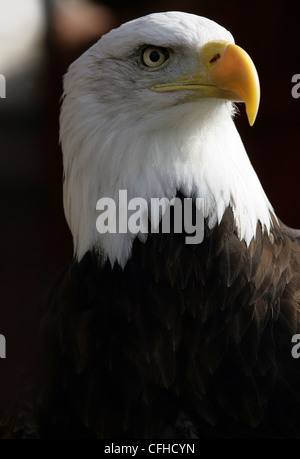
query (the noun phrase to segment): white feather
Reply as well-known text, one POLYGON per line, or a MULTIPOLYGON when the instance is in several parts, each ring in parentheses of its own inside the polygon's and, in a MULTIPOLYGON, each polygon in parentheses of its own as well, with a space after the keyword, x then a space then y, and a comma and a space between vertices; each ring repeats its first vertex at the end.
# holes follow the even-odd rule
POLYGON ((169 12, 150 15, 127 23, 103 37, 71 66, 64 80, 64 100, 61 113, 61 138, 65 174, 64 191, 64 205, 66 217, 74 238, 74 250, 79 261, 87 251, 93 248, 109 259, 112 265, 117 261, 123 268, 131 254, 134 234, 99 234, 96 229, 97 210, 95 205, 100 197, 112 197, 117 204, 119 190, 127 189, 129 198, 142 197, 149 201, 155 197, 172 199, 179 188, 186 196, 205 198, 205 212, 211 229, 220 222, 226 207, 232 207, 240 238, 249 244, 255 233, 258 220, 266 231, 270 230, 272 208, 251 165, 242 142, 232 119, 234 109, 230 102, 211 99, 188 101, 186 91, 179 91, 161 94, 149 90, 155 83, 163 83, 195 69, 196 58, 204 44, 212 40, 225 40, 233 42, 231 34, 221 26, 205 18, 178 12, 169 12), (146 44, 158 45, 172 48, 174 53, 170 64, 154 72, 143 68, 138 61, 138 48, 146 44))

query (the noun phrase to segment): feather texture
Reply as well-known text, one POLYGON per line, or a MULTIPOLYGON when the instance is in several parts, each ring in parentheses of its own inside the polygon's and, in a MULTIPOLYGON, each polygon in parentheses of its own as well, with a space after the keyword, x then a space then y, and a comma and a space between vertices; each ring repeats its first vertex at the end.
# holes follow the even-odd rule
MULTIPOLYGON (((140 18, 111 32, 97 43, 71 66, 64 83, 64 99, 61 115, 61 138, 64 161, 64 204, 67 221, 73 234, 75 257, 62 272, 53 286, 42 311, 39 373, 28 410, 13 420, 11 436, 49 438, 277 438, 300 437, 300 380, 299 363, 291 356, 291 338, 299 329, 300 283, 300 232, 288 228, 277 219, 252 167, 232 119, 234 109, 230 101, 201 98, 191 101, 185 91, 172 91, 161 95, 150 90, 153 85, 171 81, 196 70, 203 71, 199 57, 204 45, 213 40, 234 42, 228 31, 209 20, 182 13, 170 12, 140 18), (200 244, 186 245, 186 232, 175 233, 173 213, 170 234, 164 233, 158 218, 159 230, 146 236, 120 233, 98 234, 96 228, 96 201, 102 197, 113 198, 119 204, 119 190, 127 190, 128 198, 141 197, 148 203, 154 197, 205 199, 204 239, 200 244), (172 57, 169 64, 156 71, 147 71, 139 59, 140 47, 147 44, 172 48, 172 57)), ((111 224, 116 226, 117 216, 111 224)))
POLYGON ((217 228, 207 231, 203 243, 192 247, 184 243, 184 235, 159 233, 150 235, 146 243, 135 240, 132 257, 123 271, 116 265, 112 269, 108 261, 101 269, 96 254, 87 253, 80 263, 73 261, 58 279, 49 298, 42 326, 43 348, 40 387, 32 424, 38 426, 36 434, 43 438, 69 436, 76 430, 80 436, 107 438, 159 438, 170 435, 184 435, 188 438, 203 437, 286 437, 298 435, 300 420, 297 361, 291 357, 290 338, 299 328, 299 292, 293 288, 300 282, 298 269, 300 250, 298 241, 283 233, 279 225, 273 228, 275 249, 272 263, 262 258, 270 256, 270 239, 258 229, 247 256, 253 259, 253 267, 259 249, 261 261, 249 283, 245 271, 249 272, 249 261, 237 253, 239 244, 241 254, 245 254, 245 243, 236 236, 232 211, 228 208, 219 226, 232 228, 221 241, 216 242, 217 228), (174 276, 170 278, 168 268, 174 257, 172 237, 176 240, 178 258, 174 276), (199 265, 209 266, 206 278, 199 278, 199 265), (180 415, 185 418, 189 428, 178 427, 180 415), (218 250, 210 250, 211 243, 217 243, 218 250), (187 273, 183 286, 181 270, 187 273), (277 274, 271 283, 272 274, 275 268, 277 274), (287 266, 291 266, 292 276, 288 272, 287 266))

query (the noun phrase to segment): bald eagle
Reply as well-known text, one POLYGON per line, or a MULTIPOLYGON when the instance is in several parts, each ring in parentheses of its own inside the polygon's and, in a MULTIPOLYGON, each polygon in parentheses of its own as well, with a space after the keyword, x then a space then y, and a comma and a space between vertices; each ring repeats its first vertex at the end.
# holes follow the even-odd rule
POLYGON ((292 355, 292 339, 299 329, 300 282, 300 232, 288 228, 278 219, 250 162, 233 120, 236 102, 244 102, 250 125, 254 123, 260 99, 259 81, 253 62, 245 51, 236 45, 230 32, 209 19, 181 12, 166 12, 135 19, 108 33, 71 65, 65 77, 60 129, 64 171, 64 210, 74 240, 74 257, 53 285, 41 324, 41 368, 33 418, 39 438, 229 438, 300 437, 300 364, 292 355), (197 217, 197 198, 202 198, 203 236, 200 243, 186 243, 187 230, 176 231, 175 199, 183 204, 187 198, 192 204, 192 222, 197 217), (120 201, 120 191, 126 191, 127 200, 140 199, 139 219, 156 230, 134 232, 118 228, 124 211, 120 201), (105 205, 105 230, 99 231, 96 223, 100 213, 96 203, 102 198, 109 199, 122 214, 109 213, 105 205), (170 204, 160 208, 159 218, 154 222, 146 211, 152 198, 167 199, 170 204), (163 231, 162 221, 167 212, 170 218, 170 231, 163 231))

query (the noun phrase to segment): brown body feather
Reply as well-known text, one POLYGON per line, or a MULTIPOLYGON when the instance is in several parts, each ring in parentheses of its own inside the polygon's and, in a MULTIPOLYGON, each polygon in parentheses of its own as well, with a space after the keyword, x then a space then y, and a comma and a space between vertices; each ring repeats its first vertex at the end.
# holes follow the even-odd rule
POLYGON ((87 253, 80 263, 72 262, 62 273, 53 288, 42 319, 41 375, 38 384, 38 395, 33 420, 35 434, 42 438, 62 437, 139 438, 179 438, 300 437, 300 363, 291 356, 291 337, 299 331, 300 277, 300 234, 275 222, 269 238, 257 224, 257 235, 248 248, 237 236, 232 211, 228 207, 219 226, 210 231, 206 226, 204 241, 198 245, 186 245, 182 234, 149 234, 146 244, 135 239, 132 255, 124 270, 116 265, 112 270, 108 262, 101 268, 96 254, 87 253))

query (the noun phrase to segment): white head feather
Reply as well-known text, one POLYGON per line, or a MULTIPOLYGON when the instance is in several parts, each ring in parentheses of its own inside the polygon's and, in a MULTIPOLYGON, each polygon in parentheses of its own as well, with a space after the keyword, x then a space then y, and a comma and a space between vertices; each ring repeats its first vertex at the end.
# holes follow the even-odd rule
POLYGON ((71 65, 64 81, 64 100, 61 113, 61 129, 60 133, 63 155, 65 180, 64 185, 64 205, 66 217, 73 235, 75 254, 79 261, 89 249, 98 248, 105 257, 124 266, 131 253, 134 234, 99 234, 96 229, 96 202, 103 197, 112 197, 118 204, 118 193, 121 188, 128 190, 128 198, 141 197, 149 201, 153 197, 174 197, 178 188, 187 196, 205 198, 206 216, 211 228, 219 223, 226 208, 231 205, 240 236, 248 245, 255 234, 258 220, 266 230, 270 229, 272 208, 251 165, 232 118, 234 110, 231 102, 213 99, 187 100, 187 91, 175 91, 161 94, 150 90, 153 85, 173 80, 182 74, 194 70, 196 55, 208 41, 223 40, 233 43, 233 37, 227 30, 214 22, 202 17, 180 12, 169 12, 150 15, 127 23, 103 36, 100 40, 71 65), (167 65, 156 71, 147 70, 139 63, 139 49, 146 44, 171 48, 174 55, 167 65))

